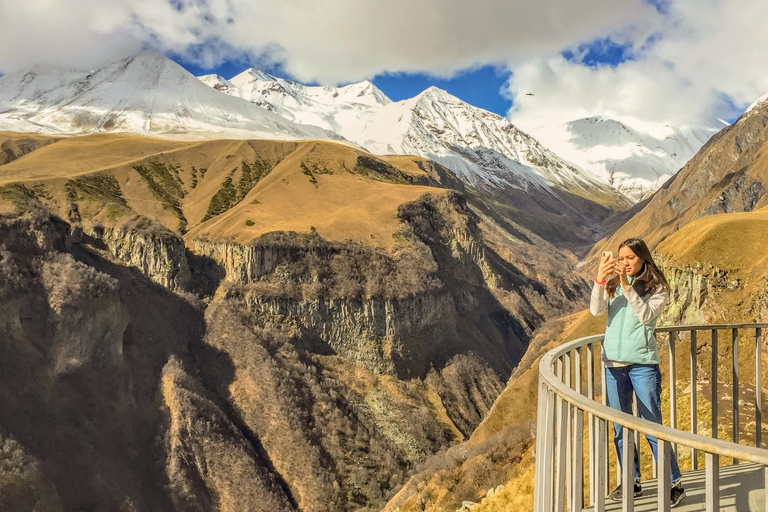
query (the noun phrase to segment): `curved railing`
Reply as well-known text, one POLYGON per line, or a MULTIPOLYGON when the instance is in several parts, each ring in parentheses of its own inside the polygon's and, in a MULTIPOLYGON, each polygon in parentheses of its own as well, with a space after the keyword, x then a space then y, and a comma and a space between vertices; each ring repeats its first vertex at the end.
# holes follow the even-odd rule
MULTIPOLYGON (((605 371, 599 352, 603 336, 590 336, 566 343, 548 352, 541 360, 540 367, 534 505, 534 511, 580 511, 587 505, 598 511, 604 510, 609 479, 608 422, 623 425, 623 460, 630 461, 640 433, 658 437, 658 464, 653 464, 653 476, 658 476, 658 511, 670 509, 670 449, 682 456, 684 447, 690 449, 690 470, 698 469, 699 452, 704 453, 706 511, 720 510, 720 457, 732 458, 734 465, 746 460, 763 466, 767 498, 768 496, 768 450, 762 448, 762 331, 768 324, 744 324, 740 325, 703 325, 656 328, 660 350, 668 351, 669 366, 667 371, 669 386, 669 413, 665 415, 665 426, 607 407, 605 395, 605 371), (740 434, 747 429, 741 424, 742 410, 740 369, 754 365, 754 446, 740 444, 740 434), (687 359, 690 387, 690 411, 684 419, 690 419, 690 431, 679 429, 677 379, 678 347, 687 344, 685 337, 689 340, 687 359), (708 363, 710 391, 709 397, 711 436, 698 434, 700 406, 698 394, 699 374, 707 371, 707 366, 699 363, 711 352, 708 363), (719 439, 718 402, 724 398, 718 394, 718 381, 732 385, 731 440, 719 439), (723 331, 730 332, 730 346, 718 347, 719 334, 723 331), (749 357, 739 356, 745 345, 755 349, 749 357), (584 455, 585 422, 587 429, 587 461, 584 455), (597 366, 601 383, 599 389, 595 380, 597 366), (722 380, 724 372, 729 375, 729 380, 722 380), (601 401, 594 399, 599 393, 601 401)), ((633 489, 634 465, 624 464, 617 477, 625 489, 633 489)), ((622 511, 633 511, 634 495, 624 492, 622 511)), ((768 511, 768 497, 764 507, 768 511)))

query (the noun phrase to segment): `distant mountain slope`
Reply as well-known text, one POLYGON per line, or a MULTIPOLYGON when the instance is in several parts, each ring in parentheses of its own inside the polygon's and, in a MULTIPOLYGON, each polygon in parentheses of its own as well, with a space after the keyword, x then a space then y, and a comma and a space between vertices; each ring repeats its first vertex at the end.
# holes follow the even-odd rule
POLYGON ((653 247, 679 229, 699 217, 719 213, 752 211, 768 204, 768 99, 762 99, 750 107, 733 125, 724 129, 714 136, 682 169, 651 197, 620 217, 632 214, 629 219, 622 219, 622 226, 607 238, 597 243, 590 253, 591 258, 606 248, 617 247, 620 242, 632 236, 641 236, 653 247))
POLYGON ((603 181, 612 185, 634 200, 639 201, 656 190, 686 164, 691 157, 716 133, 719 128, 697 127, 674 127, 669 125, 651 124, 629 119, 620 119, 603 116, 594 116, 576 120, 554 127, 543 127, 532 130, 531 134, 562 157, 597 176, 603 181))
POLYGON ((310 87, 250 69, 229 80, 211 75, 200 77, 203 82, 227 94, 245 99, 296 122, 316 125, 333 131, 376 154, 412 154, 432 159, 453 170, 464 182, 476 187, 494 189, 509 187, 524 190, 556 187, 604 204, 622 207, 628 204, 625 198, 588 173, 583 172, 550 151, 502 117, 470 105, 442 90, 432 87, 413 98, 394 103, 370 82, 366 81, 342 87, 310 87))
POLYGON ((574 310, 588 289, 586 281, 571 271, 577 258, 497 214, 475 196, 448 169, 417 156, 379 157, 350 146, 326 141, 220 140, 198 141, 103 133, 55 141, 0 166, 0 313, 0 442, 27 470, 0 467, 0 495, 13 511, 29 500, 50 504, 49 510, 261 510, 273 512, 378 510, 421 461, 457 440, 467 438, 480 423, 525 350, 533 331, 548 318, 574 310))
POLYGON ((314 126, 301 126, 239 99, 220 94, 203 84, 179 65, 157 53, 146 52, 117 61, 91 73, 63 70, 50 67, 38 67, 26 72, 21 72, 0 77, 0 129, 58 134, 82 134, 102 132, 126 132, 194 138, 239 137, 258 137, 284 139, 339 138, 314 126))

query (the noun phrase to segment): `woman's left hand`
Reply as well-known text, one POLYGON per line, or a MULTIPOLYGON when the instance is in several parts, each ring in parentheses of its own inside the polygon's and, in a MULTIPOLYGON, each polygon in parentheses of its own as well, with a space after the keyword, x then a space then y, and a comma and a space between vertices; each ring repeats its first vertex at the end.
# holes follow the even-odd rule
POLYGON ((629 288, 630 284, 628 280, 628 276, 626 272, 626 268, 624 264, 620 263, 617 261, 615 269, 615 272, 619 277, 622 288, 624 289, 629 288))

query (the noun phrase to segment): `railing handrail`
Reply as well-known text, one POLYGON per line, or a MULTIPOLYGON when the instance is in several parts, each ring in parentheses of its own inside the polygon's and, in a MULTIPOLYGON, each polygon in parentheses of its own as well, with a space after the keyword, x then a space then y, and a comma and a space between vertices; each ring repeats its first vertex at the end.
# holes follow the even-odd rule
MULTIPOLYGON (((567 353, 586 345, 603 340, 604 334, 584 337, 565 343, 549 351, 542 357, 539 367, 540 377, 555 394, 576 407, 595 416, 624 426, 629 429, 654 436, 660 439, 706 452, 768 465, 768 450, 744 445, 681 430, 639 418, 604 405, 572 389, 557 377, 554 370, 554 364, 556 360, 567 353)), ((761 329, 768 328, 768 324, 762 323, 750 324, 726 324, 660 327, 655 332, 673 332, 707 330, 746 329, 761 329)))

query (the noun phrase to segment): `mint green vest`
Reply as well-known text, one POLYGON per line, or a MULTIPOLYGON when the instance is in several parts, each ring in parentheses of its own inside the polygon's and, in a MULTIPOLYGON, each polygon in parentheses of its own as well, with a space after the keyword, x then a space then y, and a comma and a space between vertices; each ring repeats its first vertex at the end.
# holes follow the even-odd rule
POLYGON ((624 291, 620 285, 616 291, 616 297, 609 300, 607 326, 603 346, 603 360, 609 360, 629 363, 656 364, 660 363, 656 339, 654 335, 657 319, 647 324, 643 324, 638 318, 628 301, 623 295, 624 291))

